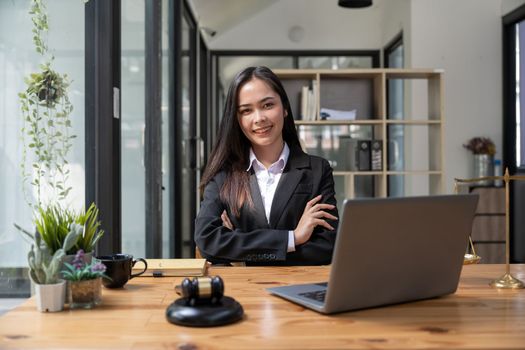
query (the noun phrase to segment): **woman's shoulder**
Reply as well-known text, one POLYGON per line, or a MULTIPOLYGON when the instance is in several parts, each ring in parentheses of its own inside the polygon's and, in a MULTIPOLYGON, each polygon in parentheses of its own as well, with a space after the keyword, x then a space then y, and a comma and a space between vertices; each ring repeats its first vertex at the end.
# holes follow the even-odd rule
POLYGON ((225 180, 226 176, 226 171, 224 170, 220 170, 220 171, 216 173, 213 177, 210 182, 214 182, 218 184, 222 184, 225 180))
POLYGON ((319 168, 323 169, 330 166, 329 162, 324 158, 320 156, 315 155, 304 152, 301 148, 297 147, 293 147, 290 149, 291 153, 292 158, 293 156, 295 164, 301 164, 304 166, 314 168, 319 168))
POLYGON ((330 165, 327 159, 323 158, 323 157, 306 153, 305 153, 308 158, 309 158, 311 166, 314 167, 323 167, 323 168, 328 166, 329 167, 330 165))

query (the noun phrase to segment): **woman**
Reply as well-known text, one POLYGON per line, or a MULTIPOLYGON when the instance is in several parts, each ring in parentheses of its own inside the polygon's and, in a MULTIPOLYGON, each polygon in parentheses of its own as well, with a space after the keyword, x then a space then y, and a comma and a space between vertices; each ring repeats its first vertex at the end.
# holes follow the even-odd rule
POLYGON ((301 148, 288 98, 278 77, 267 67, 249 67, 238 74, 230 86, 216 144, 212 152, 201 182, 201 187, 204 191, 203 200, 196 221, 195 242, 202 255, 212 262, 221 263, 243 261, 249 264, 266 265, 313 265, 330 263, 338 224, 332 169, 325 159, 305 154, 301 148))

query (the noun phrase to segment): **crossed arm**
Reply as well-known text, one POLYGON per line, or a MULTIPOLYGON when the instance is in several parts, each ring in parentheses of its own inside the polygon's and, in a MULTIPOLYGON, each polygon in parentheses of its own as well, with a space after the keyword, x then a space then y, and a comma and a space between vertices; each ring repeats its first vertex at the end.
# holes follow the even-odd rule
POLYGON ((315 192, 319 193, 299 207, 295 208, 293 213, 279 229, 272 229, 267 227, 248 230, 243 230, 242 221, 228 215, 226 206, 219 198, 222 177, 215 178, 206 186, 200 212, 196 220, 195 240, 203 256, 214 262, 245 261, 249 262, 294 265, 305 265, 326 264, 330 262, 338 223, 333 178, 331 169, 326 161, 326 165, 315 192), (288 252, 288 236, 292 229, 296 251, 288 252))

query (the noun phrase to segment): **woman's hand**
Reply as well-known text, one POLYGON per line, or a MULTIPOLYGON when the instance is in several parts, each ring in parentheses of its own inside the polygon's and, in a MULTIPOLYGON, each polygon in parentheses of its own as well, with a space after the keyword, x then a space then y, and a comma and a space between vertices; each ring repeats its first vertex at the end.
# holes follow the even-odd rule
POLYGON ((323 195, 318 195, 307 203, 302 216, 294 232, 295 245, 301 245, 309 240, 316 226, 322 226, 330 230, 334 230, 335 229, 322 218, 325 218, 335 220, 338 218, 323 210, 330 210, 334 208, 334 205, 322 203, 318 203, 321 199, 323 195))
POLYGON ((221 215, 222 225, 231 230, 234 230, 234 227, 229 218, 227 214, 226 210, 224 210, 221 215))

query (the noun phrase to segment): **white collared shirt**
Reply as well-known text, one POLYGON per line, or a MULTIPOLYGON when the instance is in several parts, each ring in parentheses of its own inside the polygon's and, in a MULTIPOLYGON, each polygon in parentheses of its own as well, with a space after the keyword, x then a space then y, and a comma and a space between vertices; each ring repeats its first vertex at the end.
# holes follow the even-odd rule
MULTIPOLYGON (((257 181, 264 207, 265 213, 268 223, 270 219, 270 213, 272 204, 276 189, 290 154, 290 150, 287 144, 285 142, 283 149, 277 161, 272 164, 267 168, 258 160, 252 148, 250 148, 250 162, 247 171, 253 168, 257 181)), ((295 251, 295 243, 293 230, 289 231, 288 246, 287 252, 291 252, 295 251)))

